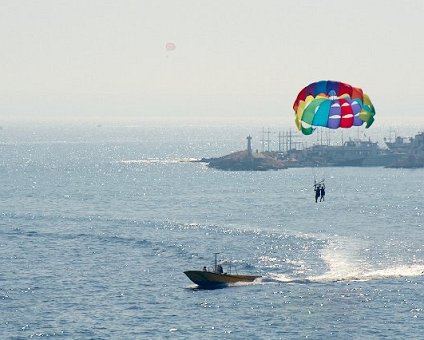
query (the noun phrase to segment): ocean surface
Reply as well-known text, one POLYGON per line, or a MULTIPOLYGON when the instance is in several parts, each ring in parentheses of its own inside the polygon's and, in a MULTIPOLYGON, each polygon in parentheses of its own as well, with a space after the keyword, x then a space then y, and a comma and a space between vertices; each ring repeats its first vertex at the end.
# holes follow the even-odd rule
MULTIPOLYGON (((219 156, 245 148, 246 135, 258 133, 250 128, 230 128, 111 126, 3 126, 0 135, 0 339, 22 339, 44 337, 79 339, 222 339, 329 339, 401 339, 422 338, 424 318, 424 169, 346 168, 293 169, 267 172, 226 172, 209 169, 202 163, 191 163, 190 159, 219 156), (253 283, 212 290, 197 289, 182 271, 212 266, 214 252, 237 273, 259 274, 264 276, 253 283), (313 178, 326 178, 326 202, 314 203, 313 178)), ((256 137, 253 148, 260 148, 256 137)))

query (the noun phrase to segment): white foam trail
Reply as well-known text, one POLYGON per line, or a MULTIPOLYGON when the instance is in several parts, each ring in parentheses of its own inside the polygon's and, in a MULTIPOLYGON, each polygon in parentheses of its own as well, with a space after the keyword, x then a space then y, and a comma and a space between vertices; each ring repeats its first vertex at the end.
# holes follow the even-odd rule
POLYGON ((255 285, 259 285, 263 284, 263 277, 260 277, 251 282, 237 282, 229 284, 229 286, 246 286, 255 285))
POLYGON ((383 269, 366 271, 359 271, 346 274, 337 274, 329 272, 329 273, 318 276, 313 276, 305 278, 295 278, 280 274, 270 274, 261 278, 256 284, 286 283, 296 283, 300 284, 317 283, 342 282, 357 281, 369 281, 399 278, 416 277, 424 274, 424 264, 414 264, 412 265, 401 265, 383 269))
POLYGON ((359 273, 356 275, 352 275, 348 276, 343 279, 344 281, 349 280, 349 281, 358 280, 365 281, 386 279, 393 278, 410 277, 414 277, 422 275, 424 271, 424 264, 414 264, 412 265, 403 265, 395 266, 383 269, 359 273))
POLYGON ((321 251, 321 257, 327 265, 329 270, 325 274, 308 278, 312 281, 317 282, 325 282, 338 281, 348 277, 355 276, 367 270, 368 270, 368 265, 365 259, 362 255, 364 251, 364 244, 355 240, 339 237, 330 241, 327 247, 321 251))
POLYGON ((404 265, 396 266, 367 273, 368 277, 372 279, 384 278, 407 277, 412 277, 421 276, 424 272, 424 264, 414 264, 410 265, 404 265))
POLYGON ((385 268, 379 269, 371 268, 364 258, 359 255, 363 253, 363 243, 362 245, 351 240, 338 239, 337 242, 332 242, 322 253, 322 257, 330 270, 324 274, 317 276, 308 277, 309 282, 317 282, 354 281, 364 281, 386 279, 390 278, 411 277, 421 276, 424 272, 424 264, 403 264, 395 265, 385 268))
POLYGON ((283 274, 276 274, 272 273, 267 276, 262 277, 262 282, 265 283, 289 283, 294 282, 293 278, 283 274))

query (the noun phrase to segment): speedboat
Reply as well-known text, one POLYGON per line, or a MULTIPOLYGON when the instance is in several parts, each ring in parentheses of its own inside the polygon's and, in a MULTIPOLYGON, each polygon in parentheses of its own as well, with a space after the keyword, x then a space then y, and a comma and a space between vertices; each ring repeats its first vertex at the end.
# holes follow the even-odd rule
POLYGON ((215 264, 213 270, 209 270, 205 267, 201 270, 192 270, 184 272, 190 280, 199 286, 199 287, 212 288, 223 286, 230 284, 241 282, 252 282, 256 279, 262 277, 259 275, 243 275, 227 273, 223 272, 222 264, 217 264, 217 253, 215 253, 215 264))

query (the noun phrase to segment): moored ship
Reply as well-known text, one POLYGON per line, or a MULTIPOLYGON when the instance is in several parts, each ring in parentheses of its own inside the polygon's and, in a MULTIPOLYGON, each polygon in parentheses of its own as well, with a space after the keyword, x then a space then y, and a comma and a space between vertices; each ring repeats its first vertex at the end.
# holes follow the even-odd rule
POLYGON ((351 140, 351 139, 340 145, 329 145, 319 144, 300 150, 291 149, 281 156, 285 163, 289 167, 331 166, 388 166, 394 162, 395 157, 391 151, 387 149, 380 148, 377 143, 370 140, 351 140))
POLYGON ((401 137, 397 137, 394 142, 386 142, 387 147, 395 154, 395 161, 389 165, 389 167, 398 168, 420 168, 424 167, 424 132, 422 132, 412 137, 406 142, 405 141, 406 138, 401 137))

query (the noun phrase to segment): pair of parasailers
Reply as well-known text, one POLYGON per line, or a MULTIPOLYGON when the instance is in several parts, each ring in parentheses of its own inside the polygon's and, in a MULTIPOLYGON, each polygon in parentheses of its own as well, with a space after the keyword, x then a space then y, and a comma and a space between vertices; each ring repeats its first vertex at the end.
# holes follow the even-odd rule
POLYGON ((315 197, 315 201, 318 202, 318 198, 320 202, 323 201, 325 201, 325 184, 321 183, 323 184, 318 184, 314 185, 315 197))

